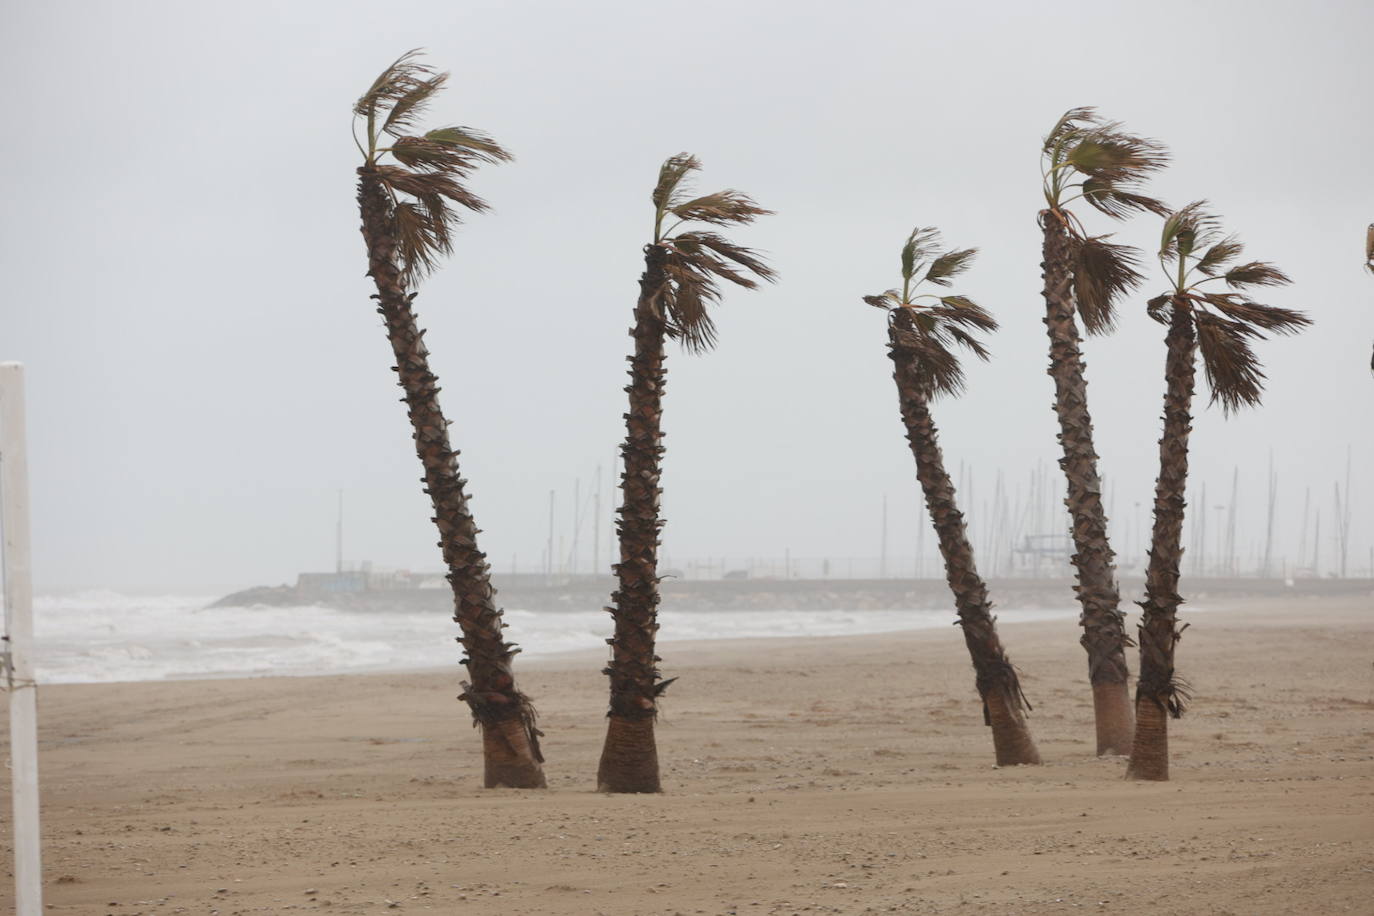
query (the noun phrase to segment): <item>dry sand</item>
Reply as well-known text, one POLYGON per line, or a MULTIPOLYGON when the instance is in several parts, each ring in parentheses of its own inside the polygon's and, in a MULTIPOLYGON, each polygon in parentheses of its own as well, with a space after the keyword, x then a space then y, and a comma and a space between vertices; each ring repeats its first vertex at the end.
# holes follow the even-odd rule
POLYGON ((549 791, 482 791, 477 738, 456 702, 457 672, 43 688, 40 697, 47 903, 55 914, 387 913, 540 914, 1044 913, 1082 911, 1161 914, 1372 913, 1374 898, 1374 599, 1268 600, 1196 613, 1180 647, 1180 668, 1195 688, 1193 710, 1172 728, 1174 781, 1162 784, 1125 783, 1123 759, 1094 759, 1085 664, 1073 622, 1002 624, 1034 706, 1033 728, 1047 765, 997 770, 973 693, 971 669, 956 628, 861 638, 667 644, 664 669, 683 678, 670 692, 659 731, 666 795, 612 798, 592 792, 606 689, 595 652, 521 665, 522 680, 543 713, 549 791))

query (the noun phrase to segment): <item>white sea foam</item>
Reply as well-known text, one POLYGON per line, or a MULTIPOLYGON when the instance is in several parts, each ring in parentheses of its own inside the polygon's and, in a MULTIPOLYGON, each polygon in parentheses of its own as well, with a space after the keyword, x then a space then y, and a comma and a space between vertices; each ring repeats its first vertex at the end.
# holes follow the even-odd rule
MULTIPOLYGON (((106 590, 38 596, 35 600, 35 656, 39 683, 86 683, 238 676, 301 675, 456 666, 461 653, 455 643, 456 625, 443 614, 393 611, 368 613, 342 611, 322 606, 207 608, 215 595, 134 596, 106 590)), ((954 618, 948 611, 886 610, 878 611, 754 610, 675 611, 667 608, 660 615, 662 641, 771 637, 820 637, 876 633, 949 626, 954 618)), ((605 611, 533 611, 507 609, 508 636, 521 645, 525 658, 578 649, 603 650, 613 627, 605 611)), ((1040 620, 1073 617, 1073 610, 1008 611, 1007 620, 1040 620)))

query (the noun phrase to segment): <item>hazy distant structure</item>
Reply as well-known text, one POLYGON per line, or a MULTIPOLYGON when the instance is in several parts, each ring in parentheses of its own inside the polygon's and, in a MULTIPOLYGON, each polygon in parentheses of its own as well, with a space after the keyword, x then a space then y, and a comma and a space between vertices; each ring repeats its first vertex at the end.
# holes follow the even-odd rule
POLYGON ((693 222, 713 226, 744 225, 769 212, 734 189, 693 197, 687 178, 701 166, 697 158, 683 152, 662 164, 651 198, 655 211, 652 242, 644 246, 645 265, 634 315, 626 437, 621 450, 623 502, 619 511, 620 562, 613 565, 619 583, 609 606, 615 625, 611 659, 604 671, 611 678, 608 729, 596 776, 599 792, 659 792, 661 787, 654 731, 658 698, 672 681, 660 679, 655 651, 659 597, 660 465, 662 454, 662 401, 666 372, 664 367, 666 340, 675 339, 690 353, 702 353, 714 347, 715 329, 709 309, 719 301, 721 280, 751 289, 775 275, 757 254, 709 230, 679 227, 693 222))
POLYGON ((512 666, 516 648, 503 639, 502 612, 496 607, 485 554, 478 549, 476 528, 438 397, 438 380, 429 367, 427 349, 412 306, 414 285, 451 251, 452 234, 459 220, 454 206, 480 212, 487 206, 461 183, 480 164, 510 160, 509 154, 491 139, 467 128, 445 127, 415 137, 408 132, 448 77, 418 63, 413 50, 385 69, 352 109, 365 126, 365 144, 354 135, 365 162, 358 169, 358 199, 371 276, 408 410, 416 452, 422 464, 454 600, 470 682, 462 683, 465 699, 483 736, 485 786, 545 787, 534 708, 516 686, 512 666), (390 153, 396 164, 381 161, 390 153))
POLYGON ((1273 264, 1255 261, 1235 263, 1244 250, 1239 240, 1222 232, 1220 222, 1200 200, 1170 215, 1165 222, 1159 256, 1170 285, 1169 291, 1148 301, 1148 316, 1167 326, 1163 433, 1160 439, 1160 467, 1156 485, 1154 526, 1139 633, 1140 667, 1136 699, 1136 729, 1128 772, 1130 778, 1168 780, 1167 718, 1181 716, 1187 699, 1186 686, 1175 676, 1174 650, 1182 632, 1177 625, 1180 568, 1196 357, 1200 353, 1214 403, 1220 401, 1225 413, 1260 403, 1264 376, 1249 341, 1265 337, 1265 332, 1294 333, 1312 323, 1303 313, 1251 301, 1243 290, 1288 284, 1290 279, 1273 264), (1234 293, 1208 285, 1218 280, 1234 293))
POLYGON ((1049 373, 1056 387, 1055 409, 1060 424, 1061 466, 1066 479, 1078 597, 1094 705, 1098 755, 1126 753, 1134 732, 1125 648, 1130 644, 1122 612, 1094 442, 1076 314, 1089 334, 1103 334, 1114 328, 1116 300, 1141 282, 1138 251, 1108 242, 1104 236, 1090 236, 1067 204, 1080 199, 1114 220, 1140 212, 1167 213, 1165 204, 1138 192, 1144 180, 1169 162, 1163 145, 1124 132, 1119 124, 1102 120, 1092 108, 1075 108, 1065 113, 1044 140, 1041 157, 1045 206, 1038 217, 1043 234, 1044 321, 1049 339, 1049 373))
POLYGON ((977 251, 972 249, 942 251, 936 229, 914 229, 901 250, 902 288, 862 297, 866 303, 884 309, 888 319, 889 355, 893 362, 901 414, 925 501, 945 563, 946 577, 955 601, 959 623, 976 673, 975 686, 982 701, 985 724, 991 726, 996 760, 999 765, 1036 764, 1042 762, 1026 721, 1027 704, 1017 674, 1000 641, 986 584, 979 574, 955 491, 946 468, 928 403, 943 395, 955 395, 963 389, 964 377, 956 350, 959 346, 986 360, 989 354, 975 335, 997 329, 997 322, 967 296, 915 292, 921 282, 948 288, 950 279, 967 270, 977 251))

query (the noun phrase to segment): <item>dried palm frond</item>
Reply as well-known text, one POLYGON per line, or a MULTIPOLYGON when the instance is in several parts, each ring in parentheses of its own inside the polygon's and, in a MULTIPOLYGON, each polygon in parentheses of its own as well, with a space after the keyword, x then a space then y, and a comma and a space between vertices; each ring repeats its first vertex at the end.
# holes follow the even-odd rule
POLYGON ((1081 238, 1071 237, 1069 243, 1071 253, 1074 297, 1077 310, 1088 333, 1097 334, 1108 332, 1114 327, 1116 319, 1116 304, 1119 298, 1133 289, 1143 280, 1143 276, 1137 269, 1139 263, 1137 249, 1107 242, 1106 236, 1081 238))
POLYGON ((930 332, 919 329, 920 323, 910 314, 908 309, 903 308, 890 312, 893 330, 892 343, 900 360, 908 365, 917 388, 925 397, 931 399, 943 395, 958 395, 964 388, 965 376, 957 356, 942 339, 930 332))
POLYGON ((1198 311, 1193 314, 1198 334, 1198 343, 1207 379, 1212 392, 1212 402, 1220 401, 1226 414, 1245 406, 1253 406, 1261 402, 1264 376, 1257 358, 1249 344, 1249 340, 1259 336, 1255 329, 1241 322, 1198 311))

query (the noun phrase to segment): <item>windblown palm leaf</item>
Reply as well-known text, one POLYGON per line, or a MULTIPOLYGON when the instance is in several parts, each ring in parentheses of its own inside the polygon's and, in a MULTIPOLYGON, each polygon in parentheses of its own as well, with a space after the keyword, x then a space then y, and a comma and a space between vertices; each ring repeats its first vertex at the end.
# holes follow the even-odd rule
POLYGON ((757 279, 774 280, 774 272, 756 251, 733 243, 717 233, 695 229, 678 232, 679 227, 694 222, 715 226, 744 225, 772 212, 760 207, 747 195, 731 189, 694 197, 690 189, 690 175, 702 166, 691 154, 683 153, 668 159, 662 166, 651 199, 655 207, 654 239, 651 245, 662 250, 665 282, 656 296, 657 309, 665 321, 668 336, 680 342, 690 352, 701 353, 714 347, 717 333, 709 309, 720 301, 720 280, 750 289, 757 288, 757 279))
POLYGON ((412 49, 381 73, 354 106, 354 115, 365 122, 366 143, 358 142, 365 161, 359 172, 374 175, 387 190, 398 246, 397 256, 406 286, 412 287, 435 266, 438 257, 451 253, 452 232, 461 221, 457 208, 481 212, 488 204, 462 183, 481 164, 509 161, 512 157, 495 140, 471 128, 452 126, 435 129, 418 135, 411 134, 431 100, 447 81, 448 73, 437 73, 417 60, 420 51, 412 49), (399 164, 380 164, 388 153, 399 164), (383 147, 384 135, 393 138, 391 145, 383 147))
POLYGON ((933 228, 915 228, 909 236, 901 251, 902 288, 862 297, 865 303, 886 310, 897 341, 911 354, 921 392, 927 398, 958 394, 964 388, 964 375, 957 351, 962 348, 987 361, 989 353, 973 332, 992 332, 999 326, 990 314, 966 296, 916 292, 922 282, 948 287, 949 279, 966 271, 976 256, 977 249, 941 250, 939 232, 933 228))
POLYGON ((1073 290, 1076 307, 1089 334, 1105 333, 1114 327, 1116 302, 1144 278, 1138 271, 1138 253, 1131 248, 1106 242, 1107 236, 1090 236, 1067 205, 1080 199, 1115 220, 1140 212, 1168 213, 1168 207, 1160 201, 1139 192, 1141 186, 1151 174, 1167 165, 1169 157, 1162 144, 1124 132, 1120 123, 1102 120, 1092 108, 1075 108, 1065 113, 1046 137, 1042 147, 1042 175, 1047 208, 1042 218, 1054 219, 1063 225, 1067 236, 1074 278, 1073 290))
POLYGON ((1292 282, 1288 276, 1271 263, 1256 261, 1234 264, 1245 248, 1234 236, 1223 236, 1220 219, 1208 211, 1206 201, 1196 201, 1166 217, 1158 256, 1173 289, 1150 300, 1147 314, 1167 325, 1176 310, 1186 310, 1196 330, 1198 346, 1214 403, 1220 401, 1225 413, 1260 403, 1265 376, 1250 341, 1265 338, 1265 332, 1293 334, 1312 323, 1302 312, 1254 302, 1242 292, 1249 287, 1280 286, 1292 282), (1238 293, 1204 289, 1205 285, 1219 280, 1238 293))

